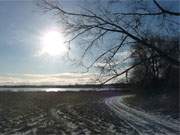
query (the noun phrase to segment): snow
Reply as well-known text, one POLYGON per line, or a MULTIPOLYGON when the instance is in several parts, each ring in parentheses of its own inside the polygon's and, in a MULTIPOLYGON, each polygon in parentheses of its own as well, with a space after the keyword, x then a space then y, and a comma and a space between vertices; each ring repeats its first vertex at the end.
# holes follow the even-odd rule
POLYGON ((117 114, 118 117, 124 120, 132 127, 136 130, 138 134, 143 135, 152 135, 156 134, 161 135, 178 135, 180 134, 179 123, 175 122, 169 121, 162 119, 162 117, 153 115, 148 113, 131 108, 126 105, 122 102, 124 100, 122 99, 128 96, 118 96, 116 97, 106 98, 105 101, 106 105, 113 111, 117 114))

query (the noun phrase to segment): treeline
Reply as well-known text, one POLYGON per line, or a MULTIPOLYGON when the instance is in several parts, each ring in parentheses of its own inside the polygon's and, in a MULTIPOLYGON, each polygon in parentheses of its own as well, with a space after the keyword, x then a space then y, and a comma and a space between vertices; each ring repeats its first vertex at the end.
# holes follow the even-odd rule
MULTIPOLYGON (((133 55, 133 64, 140 63, 140 64, 135 67, 132 72, 130 82, 134 84, 140 88, 142 88, 143 92, 162 92, 162 90, 166 92, 178 92, 179 90, 179 83, 180 85, 179 78, 179 67, 166 60, 163 55, 161 55, 152 49, 147 47, 145 47, 140 43, 136 43, 136 44, 132 46, 133 52, 132 57, 133 55)), ((179 41, 179 37, 174 37, 168 38, 164 36, 152 35, 151 34, 147 36, 147 42, 154 45, 154 46, 158 48, 169 56, 176 59, 179 59, 180 47, 179 41)))
POLYGON ((129 84, 123 83, 116 83, 114 84, 103 84, 105 85, 99 84, 82 84, 66 85, 4 85, 0 86, 0 88, 129 88, 130 86, 129 84))

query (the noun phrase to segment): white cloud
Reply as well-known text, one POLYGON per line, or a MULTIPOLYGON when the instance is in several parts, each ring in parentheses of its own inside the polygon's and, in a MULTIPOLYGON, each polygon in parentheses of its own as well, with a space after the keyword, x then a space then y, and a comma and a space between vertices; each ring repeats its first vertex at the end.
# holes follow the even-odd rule
POLYGON ((0 85, 35 85, 61 85, 78 84, 89 84, 96 83, 95 80, 97 75, 92 73, 64 73, 60 74, 32 74, 14 75, 6 75, 0 76, 0 85))
POLYGON ((121 59, 121 60, 125 59, 130 56, 131 52, 127 50, 127 51, 118 52, 116 55, 116 57, 121 59))

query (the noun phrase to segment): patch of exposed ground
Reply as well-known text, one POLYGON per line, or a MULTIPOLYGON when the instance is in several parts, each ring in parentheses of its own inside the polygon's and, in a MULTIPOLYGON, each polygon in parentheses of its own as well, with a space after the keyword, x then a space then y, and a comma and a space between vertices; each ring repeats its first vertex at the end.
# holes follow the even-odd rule
POLYGON ((121 94, 117 92, 47 92, 0 92, 0 135, 9 135, 13 134, 20 135, 74 135, 93 135, 97 134, 110 135, 115 135, 136 134, 136 132, 127 122, 122 119, 119 119, 104 103, 104 98, 110 97, 116 95, 121 94))

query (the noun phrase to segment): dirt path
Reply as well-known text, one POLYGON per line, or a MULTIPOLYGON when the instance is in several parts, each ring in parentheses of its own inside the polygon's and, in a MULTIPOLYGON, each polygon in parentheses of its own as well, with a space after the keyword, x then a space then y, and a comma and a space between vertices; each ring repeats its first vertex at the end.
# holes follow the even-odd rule
POLYGON ((116 113, 119 118, 124 120, 125 121, 133 128, 141 135, 180 135, 179 124, 168 121, 166 121, 160 118, 135 109, 131 108, 126 105, 122 103, 124 96, 117 96, 119 97, 115 97, 107 98, 105 99, 105 103, 110 109, 116 113))

